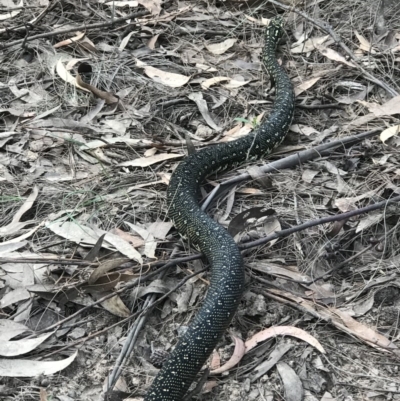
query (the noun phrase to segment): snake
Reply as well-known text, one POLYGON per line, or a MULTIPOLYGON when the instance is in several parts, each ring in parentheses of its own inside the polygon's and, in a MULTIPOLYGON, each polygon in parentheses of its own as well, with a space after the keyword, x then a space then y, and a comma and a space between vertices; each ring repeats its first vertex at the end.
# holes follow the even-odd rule
POLYGON ((275 98, 272 110, 268 118, 257 126, 247 135, 231 142, 226 142, 194 152, 180 162, 171 177, 167 192, 168 215, 179 233, 185 238, 189 239, 207 258, 211 271, 210 284, 202 306, 189 325, 186 331, 180 338, 176 346, 162 366, 146 394, 144 401, 181 401, 230 323, 235 313, 245 286, 244 263, 238 246, 228 232, 201 209, 198 202, 199 187, 203 180, 210 174, 227 170, 247 162, 257 160, 268 154, 282 142, 288 131, 294 115, 294 92, 290 79, 275 57, 277 44, 283 33, 283 20, 280 15, 271 19, 265 30, 264 44, 261 59, 275 86, 275 98))

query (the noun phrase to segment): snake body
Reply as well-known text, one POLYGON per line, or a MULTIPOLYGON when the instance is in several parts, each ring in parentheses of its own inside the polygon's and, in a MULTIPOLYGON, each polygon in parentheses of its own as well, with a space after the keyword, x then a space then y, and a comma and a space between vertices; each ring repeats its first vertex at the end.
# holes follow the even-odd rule
POLYGON ((146 396, 144 401, 178 401, 182 399, 201 368, 228 326, 238 306, 245 285, 243 260, 238 247, 227 231, 200 209, 197 201, 199 185, 206 176, 214 172, 226 170, 250 160, 256 160, 269 153, 282 142, 289 128, 294 112, 294 96, 290 79, 278 63, 275 54, 277 43, 283 32, 281 17, 273 18, 266 29, 264 49, 262 55, 263 63, 275 83, 276 89, 276 97, 273 109, 268 119, 246 136, 234 141, 207 148, 189 156, 180 163, 172 175, 167 192, 168 213, 179 233, 188 238, 203 252, 211 266, 211 277, 209 289, 201 308, 154 380, 146 396))

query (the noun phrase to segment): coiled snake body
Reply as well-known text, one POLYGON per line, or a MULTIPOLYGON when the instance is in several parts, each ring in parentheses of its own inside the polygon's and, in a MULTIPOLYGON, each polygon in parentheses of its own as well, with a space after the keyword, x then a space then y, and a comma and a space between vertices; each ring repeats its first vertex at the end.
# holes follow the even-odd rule
POLYGON ((273 19, 266 29, 265 42, 262 58, 265 66, 275 83, 276 89, 276 97, 273 110, 268 119, 244 138, 205 149, 191 155, 179 164, 172 176, 167 192, 167 201, 169 208, 169 215, 179 232, 189 238, 191 242, 197 245, 207 258, 211 266, 211 282, 203 305, 154 380, 146 396, 144 401, 180 401, 183 397, 230 322, 236 310, 244 288, 244 270, 242 257, 237 245, 224 228, 219 225, 199 208, 197 200, 198 188, 203 179, 212 172, 225 170, 249 160, 256 160, 269 153, 282 142, 289 128, 294 112, 294 95, 290 80, 275 58, 276 44, 282 34, 282 19, 278 17, 273 19))

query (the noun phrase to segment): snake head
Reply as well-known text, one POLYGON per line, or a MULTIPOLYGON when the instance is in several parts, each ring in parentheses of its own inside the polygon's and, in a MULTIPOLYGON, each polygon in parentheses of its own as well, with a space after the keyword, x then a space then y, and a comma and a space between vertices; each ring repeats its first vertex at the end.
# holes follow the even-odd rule
POLYGON ((280 16, 276 16, 270 20, 269 24, 266 29, 265 34, 266 38, 273 39, 276 43, 283 34, 283 18, 280 16))

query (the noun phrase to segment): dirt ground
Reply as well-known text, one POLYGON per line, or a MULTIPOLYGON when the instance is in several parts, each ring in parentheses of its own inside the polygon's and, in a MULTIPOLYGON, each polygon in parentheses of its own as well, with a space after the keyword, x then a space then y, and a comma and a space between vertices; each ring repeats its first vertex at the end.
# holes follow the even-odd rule
POLYGON ((101 400, 110 375, 119 380, 110 399, 142 399, 164 359, 199 308, 209 283, 207 263, 174 229, 167 215, 166 190, 172 171, 188 152, 245 135, 271 111, 276 90, 260 61, 265 26, 274 15, 283 15, 286 33, 277 50, 278 59, 291 78, 296 94, 295 119, 283 144, 265 160, 208 178, 200 190, 204 200, 219 183, 227 190, 214 197, 207 211, 245 246, 246 291, 234 319, 208 365, 213 369, 221 367, 223 373, 211 373, 195 391, 198 400, 382 401, 400 400, 400 278, 399 227, 400 163, 400 8, 397 0, 167 1, 154 0, 116 1, 33 0, 28 3, 0 0, 0 401, 90 401, 101 400), (118 369, 129 343, 132 349, 118 369), (232 355, 238 360, 225 368, 232 355), (306 159, 304 151, 314 149, 306 159))

